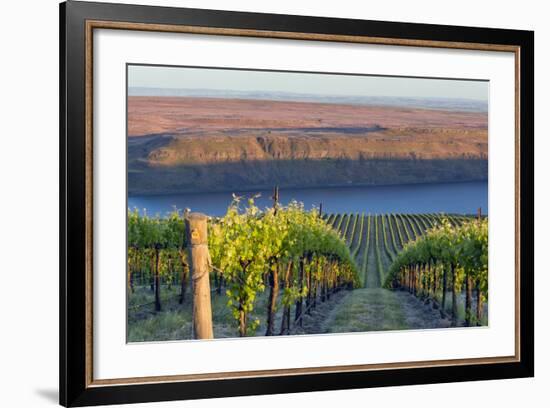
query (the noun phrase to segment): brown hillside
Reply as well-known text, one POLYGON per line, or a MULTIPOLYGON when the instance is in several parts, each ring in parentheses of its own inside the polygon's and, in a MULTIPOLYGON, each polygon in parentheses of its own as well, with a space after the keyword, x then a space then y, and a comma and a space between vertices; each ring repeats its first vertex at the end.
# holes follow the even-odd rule
POLYGON ((486 132, 481 130, 466 130, 450 132, 439 129, 424 130, 414 129, 395 129, 358 135, 344 136, 328 132, 312 135, 307 133, 298 135, 286 132, 271 135, 264 131, 249 131, 237 136, 212 132, 208 137, 195 135, 173 138, 165 145, 150 151, 146 159, 149 164, 155 166, 178 166, 188 164, 208 164, 224 162, 287 160, 319 160, 332 159, 363 160, 376 158, 393 159, 429 159, 466 158, 487 159, 487 139, 486 132))
POLYGON ((183 130, 209 130, 255 128, 282 128, 367 126, 375 124, 385 128, 446 128, 450 129, 487 128, 487 113, 437 111, 436 110, 332 104, 320 103, 204 98, 164 97, 142 97, 130 96, 128 100, 128 135, 132 137, 161 133, 177 132, 183 130))
POLYGON ((131 194, 144 194, 201 191, 228 191, 266 189, 274 185, 298 187, 389 184, 483 180, 487 179, 487 117, 486 113, 454 112, 435 110, 293 102, 223 99, 155 97, 130 97, 128 108, 128 189, 131 194))

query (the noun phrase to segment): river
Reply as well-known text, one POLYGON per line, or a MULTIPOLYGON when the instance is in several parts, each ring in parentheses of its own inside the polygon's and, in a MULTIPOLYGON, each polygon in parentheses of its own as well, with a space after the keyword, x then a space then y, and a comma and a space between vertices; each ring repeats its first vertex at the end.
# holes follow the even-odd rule
MULTIPOLYGON (((351 212, 368 213, 436 213, 475 214, 480 206, 484 215, 488 212, 488 184, 484 180, 474 182, 444 183, 384 186, 364 186, 299 189, 280 189, 280 202, 284 205, 293 200, 302 202, 307 210, 322 203, 324 213, 347 213, 351 212)), ((189 208, 193 211, 202 212, 212 216, 219 216, 224 214, 232 199, 232 193, 210 193, 134 196, 128 196, 128 205, 130 209, 137 208, 141 211, 146 208, 148 215, 160 214, 165 215, 175 207, 179 209, 189 208)), ((259 191, 260 197, 256 199, 256 203, 261 209, 272 205, 272 191, 259 191)), ((249 197, 256 194, 251 192, 235 193, 240 196, 249 197)))

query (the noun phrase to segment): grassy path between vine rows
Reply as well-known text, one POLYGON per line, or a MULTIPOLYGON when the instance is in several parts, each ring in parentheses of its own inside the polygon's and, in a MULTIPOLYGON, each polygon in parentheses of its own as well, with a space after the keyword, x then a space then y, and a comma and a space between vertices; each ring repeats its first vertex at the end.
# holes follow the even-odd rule
POLYGON ((450 327, 450 321, 446 319, 441 319, 439 312, 408 293, 404 291, 396 291, 379 288, 367 288, 349 291, 346 297, 340 301, 330 312, 319 326, 322 333, 331 333, 373 331, 418 329, 439 328, 450 327))
MULTIPOLYGON (((450 320, 441 319, 439 312, 407 292, 378 288, 343 290, 331 295, 326 302, 317 301, 317 307, 311 310, 311 314, 303 316, 303 327, 292 326, 291 334, 314 334, 393 330, 420 329, 450 327, 450 320)), ((168 296, 164 302, 163 311, 158 314, 150 311, 134 312, 129 320, 128 341, 156 341, 189 339, 191 334, 191 320, 189 298, 182 306, 177 303, 177 291, 174 287, 168 296)), ((215 338, 237 337, 235 325, 229 309, 225 305, 227 297, 214 295, 212 299, 215 338)), ((251 317, 261 319, 256 335, 261 337, 265 332, 265 308, 267 300, 266 293, 258 297, 257 307, 251 317)), ((152 299, 145 287, 141 288, 136 296, 148 301, 152 299)), ((276 314, 276 332, 278 333, 281 317, 281 307, 276 314)), ((464 306, 461 301, 459 311, 464 306)))
MULTIPOLYGON (((385 244, 384 238, 386 234, 386 228, 383 227, 382 220, 383 215, 378 215, 376 218, 378 225, 379 236, 378 239, 378 246, 380 254, 382 267, 382 273, 381 271, 382 278, 380 280, 380 286, 384 285, 385 278, 392 262, 385 250, 385 244)), ((385 238, 388 239, 388 237, 385 238)))
POLYGON ((376 256, 376 252, 375 248, 377 244, 375 230, 376 216, 373 215, 371 218, 371 224, 369 240, 370 244, 368 250, 367 265, 366 272, 365 270, 366 275, 364 279, 365 287, 370 288, 376 288, 381 286, 377 265, 376 256))

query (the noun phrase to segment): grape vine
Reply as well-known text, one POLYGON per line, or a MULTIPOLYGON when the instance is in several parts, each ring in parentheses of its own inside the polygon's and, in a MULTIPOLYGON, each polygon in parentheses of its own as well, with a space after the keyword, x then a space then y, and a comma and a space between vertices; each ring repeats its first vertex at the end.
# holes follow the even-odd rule
POLYGON ((457 295, 463 286, 466 292, 465 313, 465 325, 480 324, 482 316, 483 302, 487 301, 488 295, 488 220, 475 220, 463 222, 458 226, 447 219, 443 219, 439 225, 429 230, 420 238, 415 241, 408 243, 392 264, 385 282, 386 287, 402 287, 407 289, 415 295, 430 300, 439 307, 444 316, 446 310, 447 290, 451 290, 451 319, 452 325, 456 325, 458 316, 457 303, 457 295), (476 295, 476 306, 474 311, 472 293, 475 289, 476 295))

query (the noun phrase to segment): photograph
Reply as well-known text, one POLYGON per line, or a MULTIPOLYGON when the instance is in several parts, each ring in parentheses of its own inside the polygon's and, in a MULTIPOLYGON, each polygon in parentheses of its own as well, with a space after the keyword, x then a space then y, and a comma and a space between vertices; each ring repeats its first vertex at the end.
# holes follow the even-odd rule
MULTIPOLYGON (((404 3, 407 19, 400 18, 394 6, 386 16, 373 14, 372 6, 346 16, 339 3, 333 15, 295 9, 269 13, 254 6, 249 10, 68 1, 59 5, 59 144, 59 190, 43 187, 59 194, 59 324, 55 339, 59 347, 59 377, 59 402, 64 406, 82 406, 228 398, 291 395, 338 394, 333 405, 350 392, 372 392, 364 399, 385 404, 390 387, 394 403, 427 402, 420 396, 397 396, 401 389, 424 390, 432 384, 445 384, 436 400, 464 405, 465 399, 448 399, 448 383, 464 383, 463 394, 494 405, 494 397, 517 406, 528 392, 497 391, 499 380, 535 377, 535 290, 549 285, 535 284, 534 228, 544 231, 534 219, 535 150, 534 33, 529 24, 499 20, 503 13, 456 8, 457 21, 404 3)), ((16 150, 51 158, 55 155, 28 148, 16 150)), ((19 193, 5 201, 21 205, 19 193)), ((43 285, 30 285, 49 295, 43 285)))
POLYGON ((481 79, 414 77, 322 72, 284 71, 215 67, 126 64, 127 271, 127 343, 271 336, 323 335, 359 332, 446 329, 476 330, 489 325, 488 245, 489 81, 481 79))

